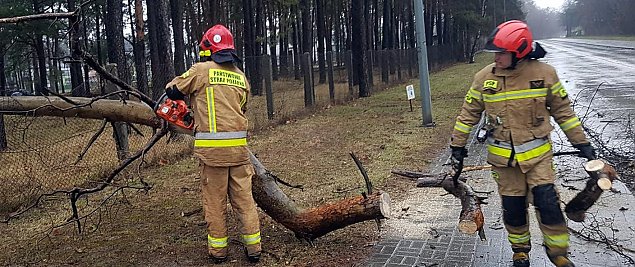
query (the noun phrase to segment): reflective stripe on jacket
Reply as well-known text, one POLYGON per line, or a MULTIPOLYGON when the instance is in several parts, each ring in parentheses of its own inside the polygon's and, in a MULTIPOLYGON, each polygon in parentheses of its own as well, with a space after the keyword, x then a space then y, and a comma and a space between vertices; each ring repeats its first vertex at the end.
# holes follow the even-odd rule
POLYGON ((475 125, 480 121, 482 112, 484 112, 487 126, 493 131, 488 141, 488 163, 498 167, 502 167, 519 165, 524 172, 532 168, 537 162, 552 155, 551 145, 549 136, 553 128, 550 122, 550 117, 554 118, 564 132, 571 143, 576 144, 588 142, 578 118, 572 109, 567 93, 558 78, 555 69, 549 65, 536 60, 521 60, 515 69, 496 69, 494 64, 489 65, 476 74, 471 87, 468 91, 460 114, 455 123, 451 144, 455 146, 465 146, 469 135, 475 125))
POLYGON ((217 64, 212 61, 195 63, 189 70, 171 81, 165 88, 170 88, 174 86, 185 95, 189 95, 194 115, 194 129, 195 133, 194 154, 210 166, 233 166, 250 163, 246 147, 248 122, 244 113, 250 87, 244 74, 232 64, 217 64))

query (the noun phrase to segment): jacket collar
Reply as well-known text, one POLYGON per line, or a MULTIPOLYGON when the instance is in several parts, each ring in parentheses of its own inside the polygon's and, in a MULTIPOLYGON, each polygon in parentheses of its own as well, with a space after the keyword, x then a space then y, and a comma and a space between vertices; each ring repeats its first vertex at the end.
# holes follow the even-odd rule
POLYGON ((528 64, 529 59, 522 59, 517 63, 516 68, 512 69, 501 69, 494 67, 492 68, 492 72, 495 76, 504 77, 509 77, 518 76, 522 73, 524 69, 528 64))

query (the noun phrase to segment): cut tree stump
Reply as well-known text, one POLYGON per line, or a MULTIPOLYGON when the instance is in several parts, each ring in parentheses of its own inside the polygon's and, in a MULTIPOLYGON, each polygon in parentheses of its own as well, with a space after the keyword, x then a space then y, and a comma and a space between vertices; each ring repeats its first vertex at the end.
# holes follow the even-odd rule
POLYGON ((565 212, 568 218, 574 221, 579 222, 584 221, 586 212, 600 197, 604 190, 607 190, 611 188, 612 181, 618 178, 618 175, 613 167, 599 160, 593 160, 585 164, 585 168, 590 178, 587 182, 585 188, 576 195, 565 207, 565 212))

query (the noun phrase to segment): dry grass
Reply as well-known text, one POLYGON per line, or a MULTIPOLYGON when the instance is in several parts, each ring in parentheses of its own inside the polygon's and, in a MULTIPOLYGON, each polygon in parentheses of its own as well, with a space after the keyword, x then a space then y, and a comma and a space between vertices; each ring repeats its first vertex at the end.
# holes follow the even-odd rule
MULTIPOLYGON (((426 164, 434 160, 438 152, 446 148, 449 134, 473 74, 485 64, 484 56, 479 56, 478 64, 456 66, 432 75, 433 113, 437 126, 433 128, 421 128, 421 115, 417 101, 414 112, 410 112, 403 85, 376 93, 371 98, 358 99, 341 106, 324 105, 313 114, 290 120, 277 127, 264 127, 251 138, 250 145, 269 169, 291 183, 305 185, 305 190, 282 189, 300 206, 311 207, 332 200, 358 194, 363 186, 363 180, 347 152, 353 151, 361 158, 376 188, 388 192, 397 202, 412 184, 389 175, 391 168, 425 169, 426 164)), ((180 212, 200 207, 200 194, 196 160, 190 159, 157 168, 143 170, 142 177, 156 186, 147 195, 127 191, 125 199, 120 193, 99 216, 94 216, 84 223, 88 232, 78 236, 71 225, 47 232, 52 222, 62 222, 68 215, 66 202, 48 202, 39 210, 34 211, 8 225, 0 224, 0 232, 5 233, 0 239, 0 265, 58 265, 123 266, 137 265, 174 266, 201 266, 206 264, 205 249, 205 227, 199 224, 203 219, 200 213, 191 217, 180 217, 180 212)), ((361 223, 336 231, 317 240, 314 247, 301 242, 284 228, 261 212, 264 255, 262 262, 254 266, 350 266, 365 258, 379 237, 374 222, 361 223)), ((225 266, 247 266, 237 245, 232 243, 230 250, 231 261, 225 266)), ((80 202, 83 213, 95 207, 94 199, 102 199, 107 192, 99 196, 95 196, 80 202)), ((230 236, 236 237, 235 219, 230 217, 230 236)), ((258 104, 257 97, 251 102, 252 112, 258 104)))

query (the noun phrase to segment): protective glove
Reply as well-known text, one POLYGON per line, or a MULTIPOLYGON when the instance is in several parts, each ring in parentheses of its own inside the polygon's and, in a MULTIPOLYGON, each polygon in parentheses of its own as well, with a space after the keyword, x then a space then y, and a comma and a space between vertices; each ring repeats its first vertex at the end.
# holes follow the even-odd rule
POLYGON ((578 144, 573 146, 579 150, 580 150, 579 156, 582 157, 587 158, 585 159, 592 160, 597 159, 594 148, 592 147, 590 143, 584 143, 582 144, 578 144))
POLYGON ((468 150, 464 147, 459 147, 451 146, 450 145, 452 158, 458 162, 462 162, 464 158, 468 156, 468 150))

